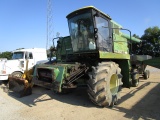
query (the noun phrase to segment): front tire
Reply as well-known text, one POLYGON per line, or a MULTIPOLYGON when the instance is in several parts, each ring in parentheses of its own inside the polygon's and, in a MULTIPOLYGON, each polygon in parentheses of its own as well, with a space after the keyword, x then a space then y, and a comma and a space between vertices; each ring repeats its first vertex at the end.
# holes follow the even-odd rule
POLYGON ((22 77, 22 73, 20 72, 13 72, 11 75, 15 77, 21 78, 22 77))
POLYGON ((122 84, 121 79, 122 79, 121 70, 118 65, 113 62, 101 62, 103 63, 98 63, 100 64, 96 67, 92 67, 92 72, 89 73, 89 76, 90 78, 88 82, 88 93, 89 97, 93 103, 99 106, 104 107, 109 106, 113 107, 116 103, 117 104, 119 97, 120 99, 119 93, 121 89, 122 84))

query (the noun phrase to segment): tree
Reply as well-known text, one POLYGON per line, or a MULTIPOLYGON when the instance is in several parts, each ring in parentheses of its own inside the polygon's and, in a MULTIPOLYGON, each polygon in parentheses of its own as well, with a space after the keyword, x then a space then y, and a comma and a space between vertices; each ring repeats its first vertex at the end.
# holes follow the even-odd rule
POLYGON ((7 51, 5 52, 4 52, 0 54, 0 58, 4 58, 11 59, 12 57, 12 53, 7 51))
POLYGON ((146 55, 150 55, 156 57, 160 57, 160 28, 157 26, 153 27, 150 27, 145 30, 143 36, 142 34, 141 38, 139 38, 139 36, 135 34, 134 33, 133 37, 138 38, 142 40, 142 42, 140 43, 132 43, 132 52, 133 54, 146 55))
POLYGON ((157 57, 160 57, 160 28, 157 26, 153 26, 155 27, 151 27, 147 28, 144 32, 144 35, 142 35, 141 39, 144 41, 141 47, 141 50, 142 54, 146 54, 157 57))
MULTIPOLYGON (((130 53, 134 54, 138 54, 140 52, 139 48, 140 50, 140 43, 133 42, 132 45, 132 52, 130 53)), ((138 35, 134 34, 133 33, 133 37, 140 39, 140 37, 138 35)))
POLYGON ((141 38, 143 40, 146 40, 148 42, 153 43, 151 44, 160 43, 160 28, 157 26, 153 27, 151 27, 147 28, 144 32, 144 36, 143 34, 141 38))
POLYGON ((56 48, 52 46, 50 46, 50 47, 47 51, 47 57, 49 58, 56 57, 56 48))

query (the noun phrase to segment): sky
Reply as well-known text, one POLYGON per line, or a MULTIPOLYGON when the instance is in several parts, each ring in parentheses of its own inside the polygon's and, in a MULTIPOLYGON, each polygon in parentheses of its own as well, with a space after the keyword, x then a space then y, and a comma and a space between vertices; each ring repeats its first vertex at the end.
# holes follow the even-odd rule
MULTIPOLYGON (((121 25, 125 28, 130 30, 134 34, 138 35, 141 37, 144 33, 145 29, 156 26, 160 27, 160 10, 159 6, 160 4, 160 0, 52 0, 52 11, 53 19, 52 24, 53 32, 52 30, 53 37, 56 37, 57 31, 61 37, 68 36, 69 32, 66 16, 73 11, 86 6, 93 6, 97 8, 103 12, 111 16, 112 19, 121 25)), ((47 40, 47 0, 0 0, 0 52, 12 51, 19 48, 46 48, 47 40)), ((52 45, 51 41, 49 41, 48 45, 52 45)))

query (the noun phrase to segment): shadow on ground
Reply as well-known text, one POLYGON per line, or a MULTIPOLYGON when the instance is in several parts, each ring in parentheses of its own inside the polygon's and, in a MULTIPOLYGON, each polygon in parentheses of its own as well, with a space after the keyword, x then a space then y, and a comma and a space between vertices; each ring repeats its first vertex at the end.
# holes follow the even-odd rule
POLYGON ((38 102, 41 102, 46 101, 53 100, 53 99, 61 102, 73 105, 87 107, 98 107, 92 103, 89 99, 87 92, 87 88, 85 87, 78 87, 78 88, 74 90, 74 92, 66 94, 59 94, 55 93, 52 91, 38 86, 34 86, 32 89, 32 94, 28 96, 26 96, 19 98, 17 93, 10 91, 8 91, 8 89, 6 85, 4 87, 4 85, 0 87, 3 89, 4 93, 5 92, 11 97, 17 100, 30 107, 36 106, 37 101, 38 102))
MULTIPOLYGON (((138 120, 139 119, 146 119, 144 120, 153 119, 160 119, 160 95, 159 97, 160 89, 160 82, 153 82, 142 80, 141 81, 141 85, 133 90, 130 90, 130 92, 124 95, 119 101, 119 105, 116 106, 112 109, 123 113, 125 113, 124 117, 130 119, 138 120), (151 85, 151 84, 155 84, 156 86, 148 92, 145 96, 129 109, 128 110, 125 106, 121 107, 120 107, 122 103, 126 101, 130 98, 134 97, 134 96, 137 92, 142 91, 145 87, 145 89, 151 85)), ((92 104, 92 103, 89 99, 86 90, 86 88, 84 87, 77 88, 75 91, 69 94, 56 94, 51 91, 41 87, 36 86, 34 87, 33 88, 33 94, 31 95, 20 98, 16 97, 15 93, 9 92, 8 91, 8 95, 17 100, 30 107, 33 107, 37 105, 36 103, 41 102, 53 100, 56 100, 61 102, 64 103, 77 106, 90 107, 97 107, 96 105, 92 104)), ((5 91, 3 92, 7 92, 5 86, 1 86, 1 88, 5 91)))
POLYGON ((139 101, 130 109, 125 109, 127 108, 115 106, 116 109, 118 109, 118 111, 125 113, 125 116, 124 117, 131 119, 137 120, 140 119, 146 119, 144 120, 152 119, 156 119, 156 120, 160 119, 160 95, 159 97, 160 89, 160 82, 158 85, 157 82, 148 82, 136 88, 136 91, 131 91, 127 94, 123 96, 119 102, 120 102, 120 104, 124 102, 128 99, 132 97, 137 92, 148 86, 153 83, 156 83, 157 84, 156 87, 155 87, 151 90, 139 101))

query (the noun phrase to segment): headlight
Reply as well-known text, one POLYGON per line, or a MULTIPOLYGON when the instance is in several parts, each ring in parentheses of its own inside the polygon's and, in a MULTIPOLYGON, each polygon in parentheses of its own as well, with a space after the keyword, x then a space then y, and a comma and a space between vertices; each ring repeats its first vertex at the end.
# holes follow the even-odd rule
POLYGON ((6 74, 6 70, 1 70, 1 74, 6 74))

